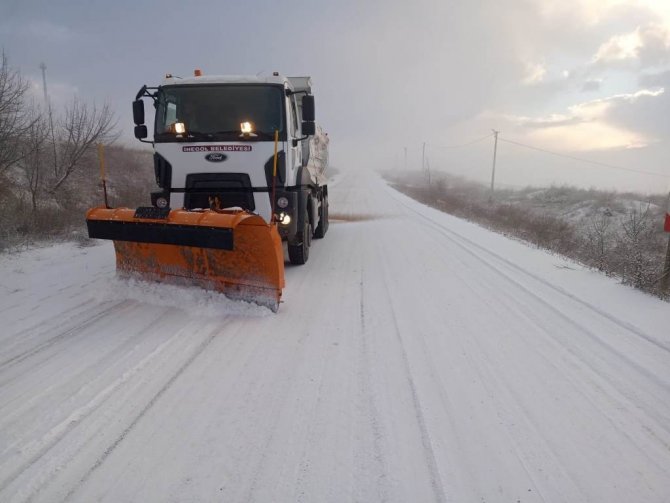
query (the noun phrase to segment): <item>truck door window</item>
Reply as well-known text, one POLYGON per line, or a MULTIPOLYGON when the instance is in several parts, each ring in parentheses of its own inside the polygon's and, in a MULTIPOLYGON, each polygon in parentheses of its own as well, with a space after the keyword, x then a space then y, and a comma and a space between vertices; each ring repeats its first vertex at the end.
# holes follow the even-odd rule
POLYGON ((295 95, 290 96, 291 110, 291 118, 293 126, 293 134, 297 136, 298 132, 297 112, 296 107, 295 99, 295 95))
POLYGON ((165 122, 167 124, 171 124, 177 121, 177 115, 176 113, 177 107, 175 103, 171 102, 169 102, 166 107, 165 122))
POLYGON ((159 96, 156 116, 155 133, 160 134, 165 133, 169 131, 169 126, 173 124, 177 121, 177 104, 173 101, 169 101, 165 94, 160 94, 159 96))

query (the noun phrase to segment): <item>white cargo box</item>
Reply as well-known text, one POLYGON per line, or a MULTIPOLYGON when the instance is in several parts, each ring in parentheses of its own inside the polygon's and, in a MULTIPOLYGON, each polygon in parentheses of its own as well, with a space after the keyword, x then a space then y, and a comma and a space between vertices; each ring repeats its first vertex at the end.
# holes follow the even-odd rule
POLYGON ((287 77, 290 82, 293 86, 295 92, 305 91, 309 94, 311 94, 311 85, 312 87, 311 77, 307 76, 303 76, 299 77, 287 77))

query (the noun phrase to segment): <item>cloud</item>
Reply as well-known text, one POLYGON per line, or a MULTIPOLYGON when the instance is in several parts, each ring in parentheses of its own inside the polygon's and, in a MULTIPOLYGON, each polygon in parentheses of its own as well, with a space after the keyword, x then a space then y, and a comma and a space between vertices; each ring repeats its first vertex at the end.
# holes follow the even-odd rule
POLYGON ((670 136, 670 123, 667 119, 670 114, 670 72, 664 72, 656 77, 656 84, 663 87, 657 87, 655 92, 637 93, 636 99, 620 100, 611 106, 607 113, 607 118, 611 123, 632 129, 641 133, 650 138, 665 140, 670 136))
POLYGON ((571 151, 575 151, 642 148, 657 141, 653 126, 656 122, 655 107, 659 105, 658 100, 666 97, 664 88, 653 90, 644 89, 634 93, 620 94, 584 102, 570 106, 565 113, 557 113, 538 117, 516 116, 506 116, 519 128, 518 132, 530 142, 548 147, 571 151), (643 124, 639 117, 645 117, 649 124, 643 124))
POLYGON ((628 149, 646 147, 650 142, 644 135, 612 125, 600 120, 595 120, 588 122, 580 122, 536 130, 529 133, 528 138, 531 143, 550 146, 555 149, 566 151, 588 151, 618 149, 624 148, 628 149))
POLYGON ((592 60, 592 65, 596 68, 616 67, 645 68, 662 65, 670 63, 670 30, 668 26, 656 23, 650 23, 644 26, 638 26, 634 31, 612 37, 600 45, 592 60))
POLYGON ((625 93, 597 99, 577 104, 568 108, 571 114, 575 116, 590 119, 602 117, 612 108, 622 103, 635 103, 640 99, 646 97, 656 97, 664 94, 664 88, 653 90, 645 89, 632 93, 625 93))
POLYGON ((542 63, 535 64, 531 63, 526 63, 525 74, 521 81, 523 85, 530 86, 539 84, 543 82, 547 74, 546 66, 542 63))
POLYGON ((29 23, 26 28, 30 36, 42 38, 54 42, 64 42, 73 39, 75 35, 73 31, 68 27, 44 20, 36 20, 29 23))
POLYGON ((640 75, 639 80, 639 84, 644 87, 670 87, 670 70, 668 70, 663 72, 657 73, 644 74, 640 75))
POLYGON ((571 116, 563 114, 552 114, 548 116, 536 118, 526 117, 512 117, 519 125, 525 128, 537 129, 544 128, 558 127, 572 125, 584 122, 585 119, 577 116, 571 116))
POLYGON ((592 92, 599 91, 601 87, 603 80, 601 79, 587 79, 583 84, 581 90, 583 92, 592 92))
POLYGON ((593 59, 594 64, 602 63, 606 64, 616 61, 620 61, 630 59, 637 59, 639 51, 642 45, 639 29, 633 32, 623 35, 615 36, 610 39, 601 45, 593 59))
POLYGON ((536 4, 539 12, 543 18, 553 21, 559 20, 582 24, 589 28, 608 23, 618 19, 635 20, 642 18, 653 18, 660 21, 670 22, 670 5, 664 0, 566 0, 559 1, 534 0, 528 0, 532 4, 536 4))
POLYGON ((13 24, 5 23, 0 28, 0 33, 23 37, 32 40, 34 43, 38 41, 45 43, 54 43, 56 44, 68 42, 74 39, 76 35, 74 31, 68 27, 64 25, 41 19, 33 19, 23 23, 13 24))

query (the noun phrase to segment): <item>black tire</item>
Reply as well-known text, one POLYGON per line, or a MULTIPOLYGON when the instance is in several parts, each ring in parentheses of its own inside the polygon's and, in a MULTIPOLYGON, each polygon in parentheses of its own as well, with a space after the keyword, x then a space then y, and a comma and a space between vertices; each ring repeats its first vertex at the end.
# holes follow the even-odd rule
POLYGON ((324 238, 327 231, 329 223, 328 220, 328 198, 326 194, 323 198, 320 210, 319 211, 319 217, 320 215, 319 223, 314 232, 314 238, 319 239, 324 238))
POLYGON ((306 263, 309 257, 309 251, 311 243, 312 232, 312 225, 308 215, 306 212, 304 220, 304 225, 302 233, 302 238, 300 243, 295 245, 288 244, 288 251, 290 262, 295 265, 302 265, 306 263))

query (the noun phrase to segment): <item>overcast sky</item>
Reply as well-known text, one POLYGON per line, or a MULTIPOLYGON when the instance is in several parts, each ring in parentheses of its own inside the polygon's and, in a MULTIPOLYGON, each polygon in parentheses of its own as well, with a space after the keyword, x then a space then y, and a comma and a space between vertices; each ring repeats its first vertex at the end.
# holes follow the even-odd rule
POLYGON ((276 71, 289 75, 312 75, 315 89, 318 119, 330 136, 332 164, 347 169, 404 168, 404 150, 407 146, 409 168, 420 168, 423 141, 431 171, 444 170, 482 180, 490 178, 493 138, 485 138, 495 127, 500 133, 496 179, 502 185, 565 183, 661 192, 670 190, 670 0, 585 0, 335 1, 201 1, 66 1, 0 0, 0 42, 12 65, 33 81, 37 97, 42 91, 39 63, 47 64, 48 90, 53 103, 61 105, 76 95, 88 101, 110 102, 116 111, 125 142, 132 143, 131 101, 141 84, 156 85, 166 72, 189 76, 196 67, 209 74, 252 74, 276 71), (635 170, 660 173, 667 177, 604 168, 526 148, 509 141, 635 170))

